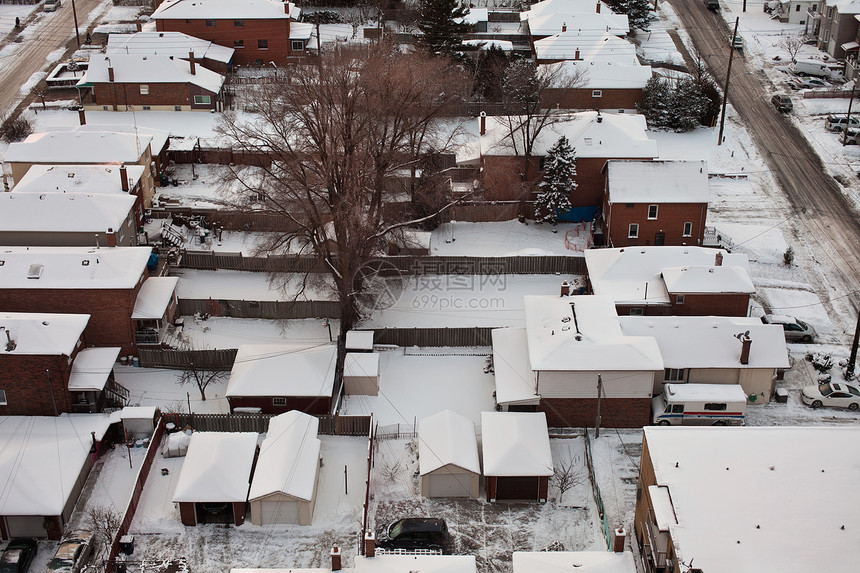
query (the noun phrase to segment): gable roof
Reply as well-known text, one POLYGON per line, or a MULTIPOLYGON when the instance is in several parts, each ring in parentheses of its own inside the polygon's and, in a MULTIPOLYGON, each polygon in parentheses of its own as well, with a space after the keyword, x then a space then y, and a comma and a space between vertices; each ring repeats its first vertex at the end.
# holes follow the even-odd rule
POLYGON ((258 434, 249 432, 234 433, 220 432, 198 432, 192 433, 173 497, 173 502, 245 502, 248 494, 252 466, 255 454, 258 434))
POLYGON ((215 94, 220 92, 225 80, 224 76, 207 69, 200 65, 195 65, 195 73, 191 73, 191 62, 166 55, 125 55, 121 54, 109 56, 100 54, 90 57, 88 69, 78 84, 123 83, 168 84, 191 84, 215 94), (114 79, 110 80, 109 69, 114 69, 114 79))
POLYGON ((236 357, 230 376, 225 395, 229 397, 236 396, 331 396, 333 389, 337 349, 335 344, 313 345, 289 344, 270 344, 268 345, 240 345, 236 357))
POLYGON ((706 161, 700 160, 663 160, 643 161, 609 160, 606 165, 608 196, 609 203, 708 203, 710 199, 709 178, 706 161))
POLYGON ((600 13, 611 14, 613 13, 609 5, 602 1, 596 0, 543 0, 530 6, 529 10, 520 13, 521 20, 530 20, 539 16, 544 15, 558 13, 590 13, 597 12, 597 5, 600 4, 600 13))
POLYGON ((585 61, 634 63, 638 63, 635 46, 626 40, 619 38, 615 35, 605 31, 595 32, 590 30, 570 31, 565 32, 534 41, 535 60, 564 60, 577 58, 585 61))
POLYGON ((139 139, 132 133, 123 133, 105 130, 104 126, 93 126, 93 130, 54 131, 30 134, 24 141, 10 144, 4 158, 9 163, 58 164, 72 164, 139 163, 152 138, 142 134, 139 139))
POLYGON ((321 446, 321 442, 317 437, 319 421, 316 417, 295 410, 270 418, 267 434, 260 447, 260 451, 248 498, 251 501, 276 493, 282 493, 301 500, 309 501, 313 498, 321 446))
POLYGON ((628 14, 615 14, 610 11, 598 13, 593 11, 591 12, 577 12, 543 13, 528 20, 529 33, 533 36, 547 36, 559 34, 569 31, 605 32, 617 36, 625 36, 629 31, 628 14))
POLYGON ((471 420, 453 411, 447 409, 419 421, 418 439, 419 445, 419 459, 420 475, 424 475, 450 464, 475 473, 480 473, 477 442, 474 424, 471 420))
POLYGON ((0 355, 60 355, 71 356, 90 318, 90 314, 62 314, 1 312, 0 317, 0 355), (7 350, 7 341, 10 337, 15 346, 14 350, 7 350))
MULTIPOLYGON (((46 191, 68 193, 106 193, 126 194, 130 192, 122 190, 120 174, 120 166, 116 164, 105 164, 101 165, 91 164, 61 164, 59 165, 33 165, 20 180, 16 181, 12 191, 16 193, 41 193, 46 191)), ((126 165, 126 173, 129 189, 133 189, 139 182, 146 167, 136 164, 126 165)))
POLYGON ((182 59, 188 59, 189 52, 193 52, 196 59, 206 59, 227 64, 232 60, 235 50, 215 43, 179 32, 142 31, 132 34, 109 34, 105 52, 107 56, 126 55, 134 54, 139 55, 149 54, 153 55, 172 56, 182 59))
POLYGON ((482 445, 484 469, 484 476, 549 476, 553 474, 553 465, 545 413, 541 412, 530 413, 514 412, 481 412, 482 428, 482 445))
POLYGON ((151 247, 119 247, 98 249, 89 247, 0 247, 0 289, 131 289, 135 287, 143 274, 152 251, 151 247), (38 279, 28 278, 33 265, 42 265, 38 279))
POLYGON ((151 16, 152 20, 167 19, 272 19, 298 19, 301 11, 294 3, 277 0, 244 0, 240 3, 233 0, 164 0, 151 16))
POLYGON ((613 61, 603 61, 563 60, 564 61, 548 64, 540 64, 539 69, 545 66, 549 68, 559 67, 564 68, 563 77, 577 77, 581 83, 577 89, 642 89, 652 76, 652 66, 642 66, 638 61, 625 63, 613 61))

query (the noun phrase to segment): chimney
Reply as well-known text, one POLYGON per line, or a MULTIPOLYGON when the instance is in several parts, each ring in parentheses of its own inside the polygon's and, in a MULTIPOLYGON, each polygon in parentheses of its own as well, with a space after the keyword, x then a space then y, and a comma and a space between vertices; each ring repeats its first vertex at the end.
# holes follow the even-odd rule
POLYGON ((330 554, 331 556, 331 571, 340 571, 342 567, 341 560, 341 551, 338 546, 334 546, 331 550, 330 554))
POLYGON ((365 557, 371 558, 375 556, 375 537, 372 531, 368 531, 365 536, 364 543, 365 541, 365 557))
POLYGON ((136 31, 138 32, 142 31, 142 24, 140 19, 138 18, 136 21, 136 31))
POLYGON ((598 13, 599 14, 601 10, 601 5, 599 0, 596 5, 596 13, 598 13))
POLYGON ((86 125, 86 117, 84 108, 78 109, 79 113, 79 122, 81 126, 86 125))
POLYGON ((196 65, 195 61, 194 52, 190 50, 189 55, 190 71, 191 75, 196 75, 196 65))
POLYGON ((566 280, 564 280, 561 284, 561 291, 560 296, 570 296, 571 292, 571 284, 566 280))
POLYGON ((576 48, 574 58, 574 60, 579 60, 580 58, 580 52, 579 48, 576 48))
POLYGON ((285 1, 284 4, 285 10, 285 14, 289 14, 290 12, 290 3, 289 1, 285 1))
POLYGON ((722 266, 723 260, 723 253, 720 251, 718 251, 715 256, 715 266, 722 266))
POLYGON ((745 365, 749 364, 749 358, 751 346, 751 337, 746 333, 740 338, 742 345, 740 359, 740 363, 745 365))
POLYGON ((480 115, 480 134, 481 136, 485 135, 486 131, 486 112, 482 111, 480 115))
POLYGON ((108 74, 109 82, 114 82, 115 80, 114 70, 108 59, 108 74))
POLYGON ((623 553, 626 539, 626 532, 624 529, 623 524, 614 530, 613 551, 617 553, 623 553))
POLYGON ((120 166, 119 170, 121 186, 122 190, 128 192, 129 190, 129 183, 128 179, 126 166, 124 164, 120 166))
POLYGON ((106 233, 107 243, 107 247, 117 247, 117 238, 115 233, 113 229, 109 228, 106 233))
POLYGON ((562 30, 562 33, 566 32, 567 30, 566 22, 563 22, 561 32, 562 30))

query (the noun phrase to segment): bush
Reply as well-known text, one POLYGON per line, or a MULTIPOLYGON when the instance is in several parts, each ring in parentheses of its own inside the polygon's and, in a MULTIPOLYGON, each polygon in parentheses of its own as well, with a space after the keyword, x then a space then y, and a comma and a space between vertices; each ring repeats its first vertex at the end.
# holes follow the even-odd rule
POLYGON ((4 141, 9 143, 21 141, 30 135, 33 131, 33 127, 30 121, 22 116, 13 117, 9 116, 0 125, 0 137, 4 141))

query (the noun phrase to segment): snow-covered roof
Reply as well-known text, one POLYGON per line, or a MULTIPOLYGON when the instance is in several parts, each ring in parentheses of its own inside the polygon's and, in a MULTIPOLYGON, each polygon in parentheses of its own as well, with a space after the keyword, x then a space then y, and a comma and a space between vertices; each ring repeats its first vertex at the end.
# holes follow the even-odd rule
POLYGON ((152 154, 157 155, 166 149, 169 142, 170 132, 168 131, 131 124, 88 124, 75 126, 73 131, 80 132, 85 132, 110 131, 116 133, 139 137, 141 153, 143 151, 148 142, 152 154))
POLYGON ((129 214, 136 200, 135 196, 127 195, 68 193, 0 193, 0 230, 8 232, 30 232, 35 231, 104 233, 110 229, 118 231, 129 214))
POLYGON ((751 294, 755 292, 755 287, 745 267, 719 266, 701 266, 666 268, 662 272, 663 279, 668 293, 696 294, 717 292, 724 293, 744 293, 751 294))
POLYGON ((355 330, 351 330, 347 332, 345 340, 345 346, 346 350, 373 350, 374 331, 370 330, 365 331, 355 330))
POLYGON ((275 493, 282 493, 301 500, 310 501, 314 495, 314 487, 319 466, 321 442, 317 437, 319 421, 316 417, 295 410, 270 418, 267 434, 260 447, 260 454, 256 465, 248 499, 252 501, 275 493))
POLYGON ((659 349, 653 337, 643 336, 627 336, 622 331, 613 301, 606 297, 587 295, 563 297, 562 296, 524 296, 524 308, 530 364, 533 370, 570 371, 590 371, 611 369, 615 371, 662 371, 664 367, 659 349))
MULTIPOLYGON (((594 0, 543 0, 534 4, 526 11, 520 13, 521 20, 531 20, 540 16, 557 13, 594 13, 598 11, 598 2, 594 0)), ((599 3, 599 12, 603 14, 611 14, 613 13, 609 5, 601 1, 599 3)))
POLYGON ((578 89, 642 89, 652 76, 652 66, 644 66, 637 62, 566 60, 550 64, 540 64, 539 69, 545 67, 552 69, 558 67, 563 68, 562 77, 577 77, 582 84, 578 89))
POLYGON ((668 532, 671 525, 677 524, 677 519, 675 515, 670 496, 669 489, 665 486, 652 485, 647 488, 651 499, 654 512, 654 519, 659 531, 664 532, 668 532))
POLYGON ((473 420, 447 409, 419 421, 418 437, 419 447, 419 459, 420 475, 424 475, 450 464, 475 473, 480 473, 477 439, 473 420))
POLYGON ((505 52, 511 52, 513 49, 513 42, 505 40, 483 39, 471 39, 469 40, 464 40, 463 44, 476 47, 482 50, 489 50, 495 47, 505 52))
POLYGON ((634 336, 650 336, 655 338, 666 368, 787 368, 789 364, 783 329, 780 325, 764 324, 757 318, 736 317, 660 316, 620 316, 622 332, 634 336), (748 364, 740 364, 740 357, 742 345, 736 334, 747 332, 752 340, 748 364))
POLYGON ((111 373, 119 355, 121 347, 84 348, 77 354, 73 363, 67 390, 74 391, 102 391, 111 373))
POLYGON ((553 465, 546 419, 544 412, 481 412, 482 447, 484 470, 484 476, 549 476, 553 474, 553 465))
POLYGON ((60 355, 71 356, 90 318, 89 314, 58 314, 1 312, 0 317, 0 354, 31 355, 60 355), (15 345, 14 350, 6 350, 9 336, 15 345))
POLYGON ((78 85, 111 83, 158 84, 192 84, 215 94, 220 92, 225 80, 224 76, 196 64, 194 74, 191 70, 191 62, 166 55, 130 55, 120 54, 109 56, 99 54, 90 57, 89 67, 78 85), (110 79, 108 71, 113 68, 114 80, 110 79))
POLYGON ((533 573, 537 571, 545 573, 636 573, 636 568, 632 552, 627 551, 618 553, 607 551, 540 551, 530 552, 514 551, 512 561, 513 573, 533 573))
POLYGON ((860 1, 856 0, 825 0, 825 6, 830 7, 835 7, 840 14, 856 14, 860 13, 860 1))
POLYGON ((224 63, 228 63, 232 60, 235 50, 231 48, 217 44, 179 32, 169 32, 148 31, 132 34, 109 34, 105 53, 108 56, 136 54, 141 55, 145 54, 173 56, 177 58, 188 59, 189 52, 193 52, 196 59, 206 59, 224 63))
MULTIPOLYGON (((648 246, 608 249, 591 249, 584 252, 589 279, 594 294, 606 296, 612 299, 617 304, 665 304, 670 302, 669 295, 662 274, 665 269, 697 266, 714 269, 718 252, 723 256, 722 266, 743 268, 748 274, 748 258, 746 254, 729 254, 725 250, 700 247, 668 246, 648 246)), ((720 292, 720 285, 715 284, 715 292, 720 292)), ((721 276, 714 272, 714 278, 721 276)))
MULTIPOLYGON (((644 159, 658 157, 657 142, 648 138, 647 127, 644 116, 637 114, 602 114, 596 111, 574 113, 558 112, 558 119, 563 121, 546 125, 533 145, 533 156, 543 156, 550 147, 555 144, 562 135, 567 137, 578 158, 635 158, 644 159)), ((483 156, 513 156, 523 152, 522 135, 515 131, 512 137, 510 127, 511 123, 516 126, 520 120, 520 117, 495 116, 486 118, 486 134, 480 137, 480 148, 483 156)))
POLYGON ((261 19, 297 19, 300 15, 300 9, 291 2, 287 3, 279 0, 244 0, 240 3, 233 0, 164 0, 151 16, 152 20, 167 19, 238 19, 242 20, 261 19))
POLYGON ((337 348, 334 344, 313 345, 289 344, 273 344, 269 345, 240 345, 237 354, 226 390, 226 397, 239 396, 331 396, 334 382, 337 348))
POLYGON ((173 502, 246 502, 248 493, 251 473, 257 442, 257 434, 250 432, 231 433, 223 432, 194 432, 191 437, 173 497, 173 502))
POLYGON ((363 352, 351 352, 346 354, 344 362, 344 369, 343 376, 348 377, 377 377, 379 374, 379 354, 363 352))
POLYGON ((377 555, 370 558, 358 555, 354 559, 353 573, 477 573, 476 558, 470 555, 377 555))
POLYGON ((290 40, 309 40, 314 35, 315 27, 313 23, 308 23, 296 22, 290 24, 290 40))
MULTIPOLYGON (((69 193, 107 193, 128 194, 128 191, 123 191, 121 182, 119 165, 114 164, 96 165, 90 164, 66 165, 33 165, 21 179, 15 185, 12 191, 16 193, 41 193, 47 191, 69 193)), ((126 173, 129 189, 133 189, 139 182, 146 168, 138 164, 126 165, 126 173)))
POLYGON ((609 203, 708 203, 710 199, 707 164, 702 160, 669 160, 639 161, 609 160, 606 167, 609 197, 609 203))
POLYGON ((144 272, 152 251, 151 247, 114 247, 110 248, 80 247, 0 247, 0 289, 130 289, 135 287, 144 272), (35 264, 41 266, 38 278, 29 278, 35 264))
POLYGON ((857 483, 860 478, 860 427, 810 427, 740 427, 724 428, 702 427, 644 427, 644 433, 657 484, 668 488, 677 524, 668 524, 678 562, 690 563, 706 572, 747 570, 752 571, 853 571, 860 557, 857 483))
POLYGON ((134 319, 159 319, 163 317, 167 308, 174 296, 176 286, 179 280, 178 277, 148 277, 138 293, 131 318, 134 319))
POLYGON ((637 62, 635 46, 630 42, 611 33, 602 31, 597 33, 591 30, 577 31, 568 31, 534 41, 534 47, 535 59, 540 61, 580 59, 589 62, 616 62, 632 64, 637 62))
POLYGON ((465 17, 456 19, 454 20, 466 24, 473 25, 482 22, 487 22, 489 17, 489 9, 485 8, 476 8, 470 7, 468 13, 465 17))
POLYGON ((705 401, 746 402, 747 396, 742 386, 738 384, 724 384, 716 383, 712 384, 680 383, 668 383, 664 385, 666 392, 677 400, 686 402, 705 401))
POLYGON ((35 516, 56 516, 61 515, 69 497, 76 488, 78 478, 90 453, 94 431, 96 440, 101 440, 109 427, 109 414, 63 414, 56 417, 37 417, 3 416, 0 420, 0 442, 3 446, 0 450, 0 483, 4 484, 0 494, 0 515, 35 516))
POLYGON ((23 141, 10 144, 3 159, 8 163, 74 164, 139 163, 152 138, 141 134, 139 143, 133 133, 123 133, 108 131, 101 125, 99 131, 75 130, 45 132, 32 134, 23 141))
POLYGON ((540 397, 536 394, 535 375, 529 361, 527 336, 525 328, 503 328, 491 330, 496 398, 497 404, 524 403, 536 404, 540 397))
POLYGON ((592 35, 605 32, 617 36, 625 36, 630 30, 627 14, 615 14, 611 12, 603 12, 599 13, 592 12, 578 12, 544 13, 528 20, 529 31, 531 36, 547 36, 570 32, 588 32, 592 35))
POLYGON ((157 407, 153 406, 124 406, 120 412, 120 419, 123 420, 129 419, 140 420, 153 420, 156 414, 157 407))

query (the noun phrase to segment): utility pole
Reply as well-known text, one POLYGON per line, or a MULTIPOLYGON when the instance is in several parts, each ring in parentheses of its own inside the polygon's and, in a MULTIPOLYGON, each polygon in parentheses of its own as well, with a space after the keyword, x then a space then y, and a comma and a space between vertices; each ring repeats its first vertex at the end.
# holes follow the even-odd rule
POLYGON ((860 343, 860 313, 858 313, 858 318, 856 327, 850 356, 846 371, 846 379, 851 380, 854 376, 855 363, 857 358, 858 350, 858 343, 860 343))
POLYGON ((601 423, 601 416, 600 412, 601 408, 601 399, 603 391, 602 384, 602 378, 600 374, 598 374, 597 390, 598 394, 597 401, 597 412, 595 425, 596 427, 595 434, 595 438, 599 438, 599 435, 601 423))
POLYGON ((77 46, 79 49, 81 44, 80 40, 78 24, 75 1, 76 0, 72 0, 72 9, 76 35, 77 46))
POLYGON ((729 82, 733 59, 735 49, 734 48, 739 22, 739 16, 736 20, 730 46, 730 53, 724 89, 718 141, 718 145, 721 145, 723 138, 726 109, 728 96, 729 82))
MULTIPOLYGON (((847 141, 848 130, 850 125, 851 112, 852 108, 856 84, 856 80, 852 87, 847 115, 847 120, 846 125, 842 132, 842 145, 845 146, 847 141)), ((856 336, 855 338, 855 347, 856 345, 856 336)))

